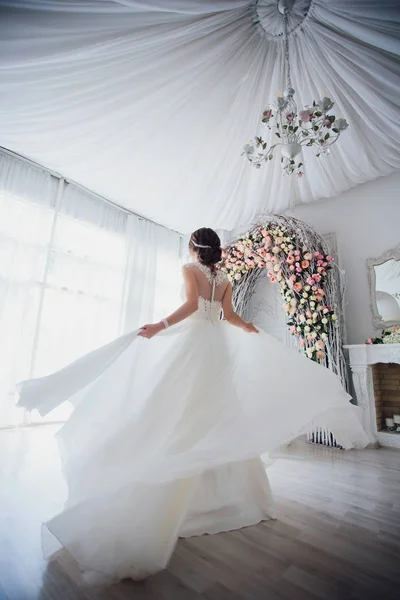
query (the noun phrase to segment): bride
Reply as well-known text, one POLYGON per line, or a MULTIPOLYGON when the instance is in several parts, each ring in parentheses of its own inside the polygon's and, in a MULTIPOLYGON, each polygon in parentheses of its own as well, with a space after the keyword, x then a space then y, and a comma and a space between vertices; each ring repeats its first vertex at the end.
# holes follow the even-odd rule
POLYGON ((212 229, 202 228, 192 233, 189 246, 193 262, 182 267, 186 300, 175 312, 158 323, 146 325, 98 349, 52 375, 20 384, 19 405, 29 410, 37 408, 43 416, 67 399, 74 405, 74 411, 66 424, 56 433, 63 462, 63 472, 68 485, 68 497, 64 510, 44 525, 42 539, 45 554, 49 556, 62 545, 76 558, 88 583, 103 583, 124 578, 142 579, 166 567, 178 538, 237 529, 274 517, 274 507, 267 477, 259 456, 289 441, 306 430, 311 421, 331 431, 344 448, 366 447, 368 439, 359 422, 358 408, 353 406, 338 377, 240 318, 232 309, 232 288, 225 274, 216 267, 221 257, 220 239, 212 229))

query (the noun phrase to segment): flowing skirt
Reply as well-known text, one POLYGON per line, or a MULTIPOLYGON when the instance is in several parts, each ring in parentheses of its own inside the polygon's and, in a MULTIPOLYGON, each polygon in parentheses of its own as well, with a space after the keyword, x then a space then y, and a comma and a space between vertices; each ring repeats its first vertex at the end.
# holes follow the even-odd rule
POLYGON ((352 405, 337 376, 293 350, 289 349, 267 333, 249 334, 228 324, 189 319, 149 340, 137 336, 137 332, 130 333, 80 359, 53 375, 21 383, 19 405, 29 409, 37 408, 43 416, 67 399, 74 405, 73 414, 57 434, 68 491, 68 499, 63 511, 46 524, 46 540, 50 532, 79 562, 88 581, 98 583, 129 577, 140 579, 158 571, 166 566, 179 536, 232 529, 275 516, 268 483, 259 460, 260 454, 273 450, 305 432, 310 423, 329 429, 344 448, 365 447, 369 441, 360 423, 359 409, 352 405))

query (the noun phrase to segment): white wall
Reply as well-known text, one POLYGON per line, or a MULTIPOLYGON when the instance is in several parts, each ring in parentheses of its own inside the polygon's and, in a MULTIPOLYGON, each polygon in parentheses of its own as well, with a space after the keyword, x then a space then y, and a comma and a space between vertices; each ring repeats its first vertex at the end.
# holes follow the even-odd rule
POLYGON ((337 197, 319 202, 296 207, 291 214, 310 224, 321 234, 336 232, 341 265, 346 272, 347 279, 346 302, 346 314, 347 344, 363 343, 370 335, 377 335, 377 330, 373 328, 366 261, 370 257, 377 257, 400 243, 400 172, 360 186, 337 197))

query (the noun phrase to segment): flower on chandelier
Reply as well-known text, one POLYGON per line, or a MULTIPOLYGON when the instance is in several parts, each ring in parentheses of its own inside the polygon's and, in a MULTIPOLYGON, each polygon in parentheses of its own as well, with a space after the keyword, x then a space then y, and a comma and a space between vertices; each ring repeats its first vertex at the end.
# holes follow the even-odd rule
POLYGON ((303 162, 299 157, 302 151, 303 146, 313 147, 317 157, 329 154, 331 145, 337 141, 341 132, 347 129, 348 125, 346 119, 328 113, 335 104, 327 95, 298 112, 294 97, 295 92, 293 88, 287 88, 282 96, 278 96, 276 103, 265 109, 262 115, 262 123, 278 138, 272 142, 268 143, 260 136, 256 136, 251 142, 246 143, 243 153, 252 165, 259 169, 263 162, 272 161, 276 147, 281 145, 281 164, 283 171, 287 174, 295 173, 300 178, 303 174, 303 162))

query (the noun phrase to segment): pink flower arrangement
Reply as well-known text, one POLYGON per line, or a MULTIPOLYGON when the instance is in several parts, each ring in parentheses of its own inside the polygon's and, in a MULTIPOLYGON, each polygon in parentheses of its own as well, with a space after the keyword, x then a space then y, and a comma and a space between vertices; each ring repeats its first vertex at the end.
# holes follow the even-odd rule
POLYGON ((305 246, 298 247, 295 231, 291 232, 285 226, 269 225, 258 226, 230 246, 224 249, 221 267, 235 285, 241 285, 245 275, 255 268, 266 268, 270 283, 279 284, 281 295, 284 301, 283 308, 288 317, 288 324, 291 334, 297 338, 299 347, 303 349, 309 358, 319 361, 325 361, 325 349, 329 328, 337 325, 337 318, 332 308, 321 304, 325 296, 324 280, 332 264, 333 258, 318 251, 311 251, 305 246))

